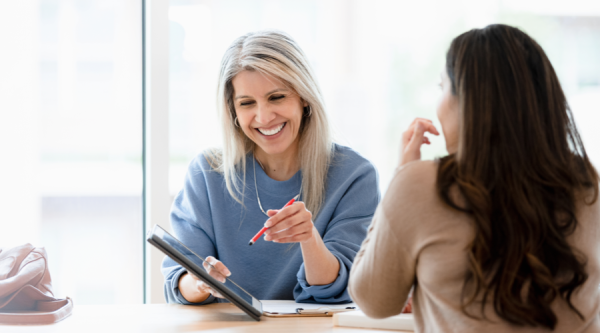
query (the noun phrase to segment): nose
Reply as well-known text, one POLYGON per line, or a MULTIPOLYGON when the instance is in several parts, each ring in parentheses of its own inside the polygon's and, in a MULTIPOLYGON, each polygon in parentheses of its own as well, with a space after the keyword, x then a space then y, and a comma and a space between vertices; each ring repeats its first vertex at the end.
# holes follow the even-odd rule
POLYGON ((271 106, 260 103, 258 103, 255 116, 255 121, 261 124, 266 125, 276 118, 276 113, 272 110, 271 106))

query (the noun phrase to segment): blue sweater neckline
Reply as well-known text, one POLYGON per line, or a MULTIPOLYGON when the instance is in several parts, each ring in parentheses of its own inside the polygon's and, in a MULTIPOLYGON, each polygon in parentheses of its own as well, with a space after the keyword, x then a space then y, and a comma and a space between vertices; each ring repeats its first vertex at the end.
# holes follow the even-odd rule
POLYGON ((301 169, 290 178, 284 181, 280 181, 270 178, 250 153, 247 159, 250 165, 249 165, 246 172, 252 176, 248 177, 252 182, 252 186, 254 186, 254 166, 256 169, 256 183, 260 194, 265 193, 278 196, 290 196, 289 200, 299 193, 302 179, 302 174, 301 169), (255 165, 252 165, 253 161, 255 165))

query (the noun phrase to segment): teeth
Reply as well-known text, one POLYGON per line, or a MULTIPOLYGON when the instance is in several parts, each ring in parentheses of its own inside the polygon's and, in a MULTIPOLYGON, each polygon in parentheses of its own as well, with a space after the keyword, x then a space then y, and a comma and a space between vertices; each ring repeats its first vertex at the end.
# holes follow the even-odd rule
POLYGON ((279 126, 271 130, 267 130, 259 128, 258 129, 261 133, 267 136, 271 136, 276 134, 280 132, 283 127, 284 127, 285 123, 283 123, 279 126))

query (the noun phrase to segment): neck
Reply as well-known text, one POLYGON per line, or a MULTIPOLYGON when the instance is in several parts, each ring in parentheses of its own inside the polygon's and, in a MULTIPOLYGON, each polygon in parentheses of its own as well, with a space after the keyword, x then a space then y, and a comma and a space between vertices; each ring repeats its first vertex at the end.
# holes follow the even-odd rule
POLYGON ((453 138, 445 138, 446 140, 446 147, 448 154, 452 154, 457 152, 458 150, 458 140, 453 138))
POLYGON ((453 154, 457 152, 458 150, 456 146, 448 146, 447 149, 448 154, 453 154))
POLYGON ((296 173, 300 168, 297 153, 297 149, 289 149, 282 153, 278 154, 268 154, 258 147, 255 150, 254 155, 257 160, 264 170, 267 175, 271 178, 278 181, 284 181, 289 179, 296 174, 296 173))

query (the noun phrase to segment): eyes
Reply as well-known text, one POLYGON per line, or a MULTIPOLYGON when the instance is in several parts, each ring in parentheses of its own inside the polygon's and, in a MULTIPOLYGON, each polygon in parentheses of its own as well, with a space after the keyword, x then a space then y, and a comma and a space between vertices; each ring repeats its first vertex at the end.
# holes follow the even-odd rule
MULTIPOLYGON (((270 96, 269 96, 268 100, 271 102, 277 102, 282 100, 287 96, 283 94, 275 94, 270 96)), ((244 106, 250 106, 255 104, 256 103, 255 100, 249 99, 247 100, 242 100, 239 105, 243 107, 244 106)))

